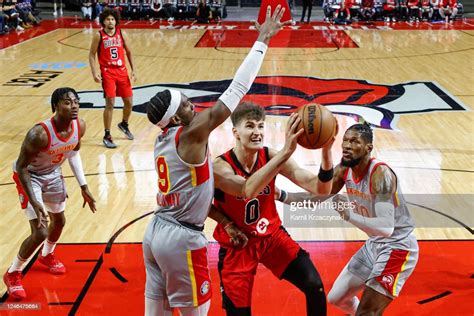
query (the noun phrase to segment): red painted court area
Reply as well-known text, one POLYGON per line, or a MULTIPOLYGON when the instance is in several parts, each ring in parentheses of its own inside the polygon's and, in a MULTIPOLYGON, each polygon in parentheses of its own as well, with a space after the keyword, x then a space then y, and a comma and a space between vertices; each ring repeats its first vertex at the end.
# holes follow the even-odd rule
MULTIPOLYGON (((143 315, 145 274, 142 257, 141 244, 135 243, 113 244, 108 254, 105 244, 59 244, 56 250, 57 256, 62 259, 69 271, 63 276, 56 276, 48 274, 43 266, 34 260, 23 280, 28 297, 24 302, 41 304, 39 311, 23 311, 1 310, 0 314, 7 315, 143 315)), ((399 298, 392 303, 384 315, 472 315, 474 311, 472 300, 474 296, 474 243, 470 241, 420 241, 420 260, 414 273, 408 281, 399 298)), ((261 316, 305 315, 304 296, 289 283, 277 279, 261 265, 257 273, 253 297, 253 314, 261 316)), ((300 242, 301 246, 311 253, 311 257, 323 279, 327 294, 338 274, 350 258, 361 246, 363 242, 300 242)), ((222 310, 217 267, 218 244, 210 244, 209 249, 213 296, 210 316, 226 315, 222 310)), ((328 306, 328 315, 344 315, 332 306, 328 306)), ((4 295, 7 303, 11 301, 4 295)))
MULTIPOLYGON (((324 31, 320 30, 303 29, 298 31, 288 30, 282 30, 271 40, 270 47, 289 48, 358 48, 357 44, 343 31, 329 30, 324 31)), ((221 47, 225 48, 236 47, 252 47, 258 36, 257 30, 208 30, 194 47, 221 47)))

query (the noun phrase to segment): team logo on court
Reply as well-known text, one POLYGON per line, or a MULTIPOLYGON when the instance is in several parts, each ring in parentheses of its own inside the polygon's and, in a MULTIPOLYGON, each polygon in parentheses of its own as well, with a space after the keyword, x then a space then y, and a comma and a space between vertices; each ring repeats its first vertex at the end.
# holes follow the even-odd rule
MULTIPOLYGON (((324 105, 334 113, 353 116, 364 119, 375 127, 390 129, 395 129, 399 118, 404 115, 440 111, 467 111, 468 108, 437 83, 427 81, 409 82, 389 85, 371 83, 364 80, 346 79, 325 79, 312 77, 292 76, 263 76, 257 78, 243 101, 252 101, 265 107, 268 115, 288 115, 296 109, 308 103, 318 103, 324 105)), ((196 110, 200 111, 212 106, 233 80, 229 79, 214 81, 200 81, 183 84, 172 83, 147 85, 134 88, 134 104, 133 111, 146 114, 145 103, 158 92, 170 88, 182 91, 196 106, 196 110)), ((105 103, 102 90, 78 92, 81 99, 81 108, 105 108, 105 103)), ((116 101, 116 107, 124 106, 119 97, 116 101)))
POLYGON ((210 283, 208 281, 204 281, 201 286, 200 289, 201 296, 202 295, 206 295, 209 291, 210 287, 210 283))

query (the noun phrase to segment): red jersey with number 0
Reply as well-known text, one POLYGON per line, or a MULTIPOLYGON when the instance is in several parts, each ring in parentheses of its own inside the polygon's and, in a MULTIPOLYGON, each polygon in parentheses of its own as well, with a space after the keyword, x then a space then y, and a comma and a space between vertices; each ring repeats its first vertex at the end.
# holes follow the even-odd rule
MULTIPOLYGON (((214 205, 229 218, 231 219, 233 223, 249 236, 261 236, 270 235, 282 225, 281 221, 277 212, 274 198, 275 186, 275 178, 273 178, 259 194, 255 199, 246 199, 228 194, 218 189, 215 190, 214 201, 214 205)), ((252 171, 248 173, 243 169, 232 149, 220 156, 223 159, 231 166, 235 174, 247 178, 265 165, 270 160, 267 146, 258 151, 258 156, 252 171)), ((223 229, 222 225, 218 225, 214 233, 214 238, 219 241, 227 241, 229 238, 227 234, 223 229)))
POLYGON ((98 51, 98 57, 101 68, 114 67, 120 68, 125 66, 125 52, 123 38, 120 28, 116 28, 115 33, 110 37, 103 29, 99 31, 101 38, 98 51))

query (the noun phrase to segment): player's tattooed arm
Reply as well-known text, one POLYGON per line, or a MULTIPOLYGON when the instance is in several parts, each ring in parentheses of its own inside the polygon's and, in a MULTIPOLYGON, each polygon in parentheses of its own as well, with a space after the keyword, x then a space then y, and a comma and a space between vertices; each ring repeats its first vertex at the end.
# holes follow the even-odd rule
POLYGON ((45 130, 41 125, 36 125, 28 132, 23 142, 16 164, 16 171, 22 186, 38 218, 38 227, 42 226, 47 227, 47 216, 41 204, 37 201, 32 188, 30 174, 27 168, 30 163, 36 158, 40 151, 47 148, 49 140, 45 130))
POLYGON ((395 175, 389 167, 385 165, 379 165, 373 172, 371 180, 372 185, 371 190, 375 196, 375 203, 380 202, 388 202, 393 204, 393 194, 395 193, 397 184, 397 180, 395 175))
POLYGON ((367 217, 357 213, 352 210, 343 210, 344 219, 350 222, 355 226, 359 228, 371 236, 376 236, 387 237, 391 236, 394 230, 395 221, 394 217, 395 211, 395 207, 393 203, 393 196, 396 190, 396 178, 394 173, 386 165, 381 165, 376 168, 373 173, 371 179, 372 187, 371 189, 373 194, 375 217, 367 217))

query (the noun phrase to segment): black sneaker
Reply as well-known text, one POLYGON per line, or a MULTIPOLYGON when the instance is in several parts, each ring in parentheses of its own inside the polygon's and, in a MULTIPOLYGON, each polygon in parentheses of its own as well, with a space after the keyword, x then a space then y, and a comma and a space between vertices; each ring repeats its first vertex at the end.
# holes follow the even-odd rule
POLYGON ((117 146, 113 141, 111 135, 107 135, 109 136, 104 136, 103 141, 104 145, 108 148, 116 148, 117 146))
POLYGON ((124 133, 129 140, 133 140, 134 138, 133 134, 130 131, 128 127, 128 122, 122 122, 118 124, 118 128, 124 133))

